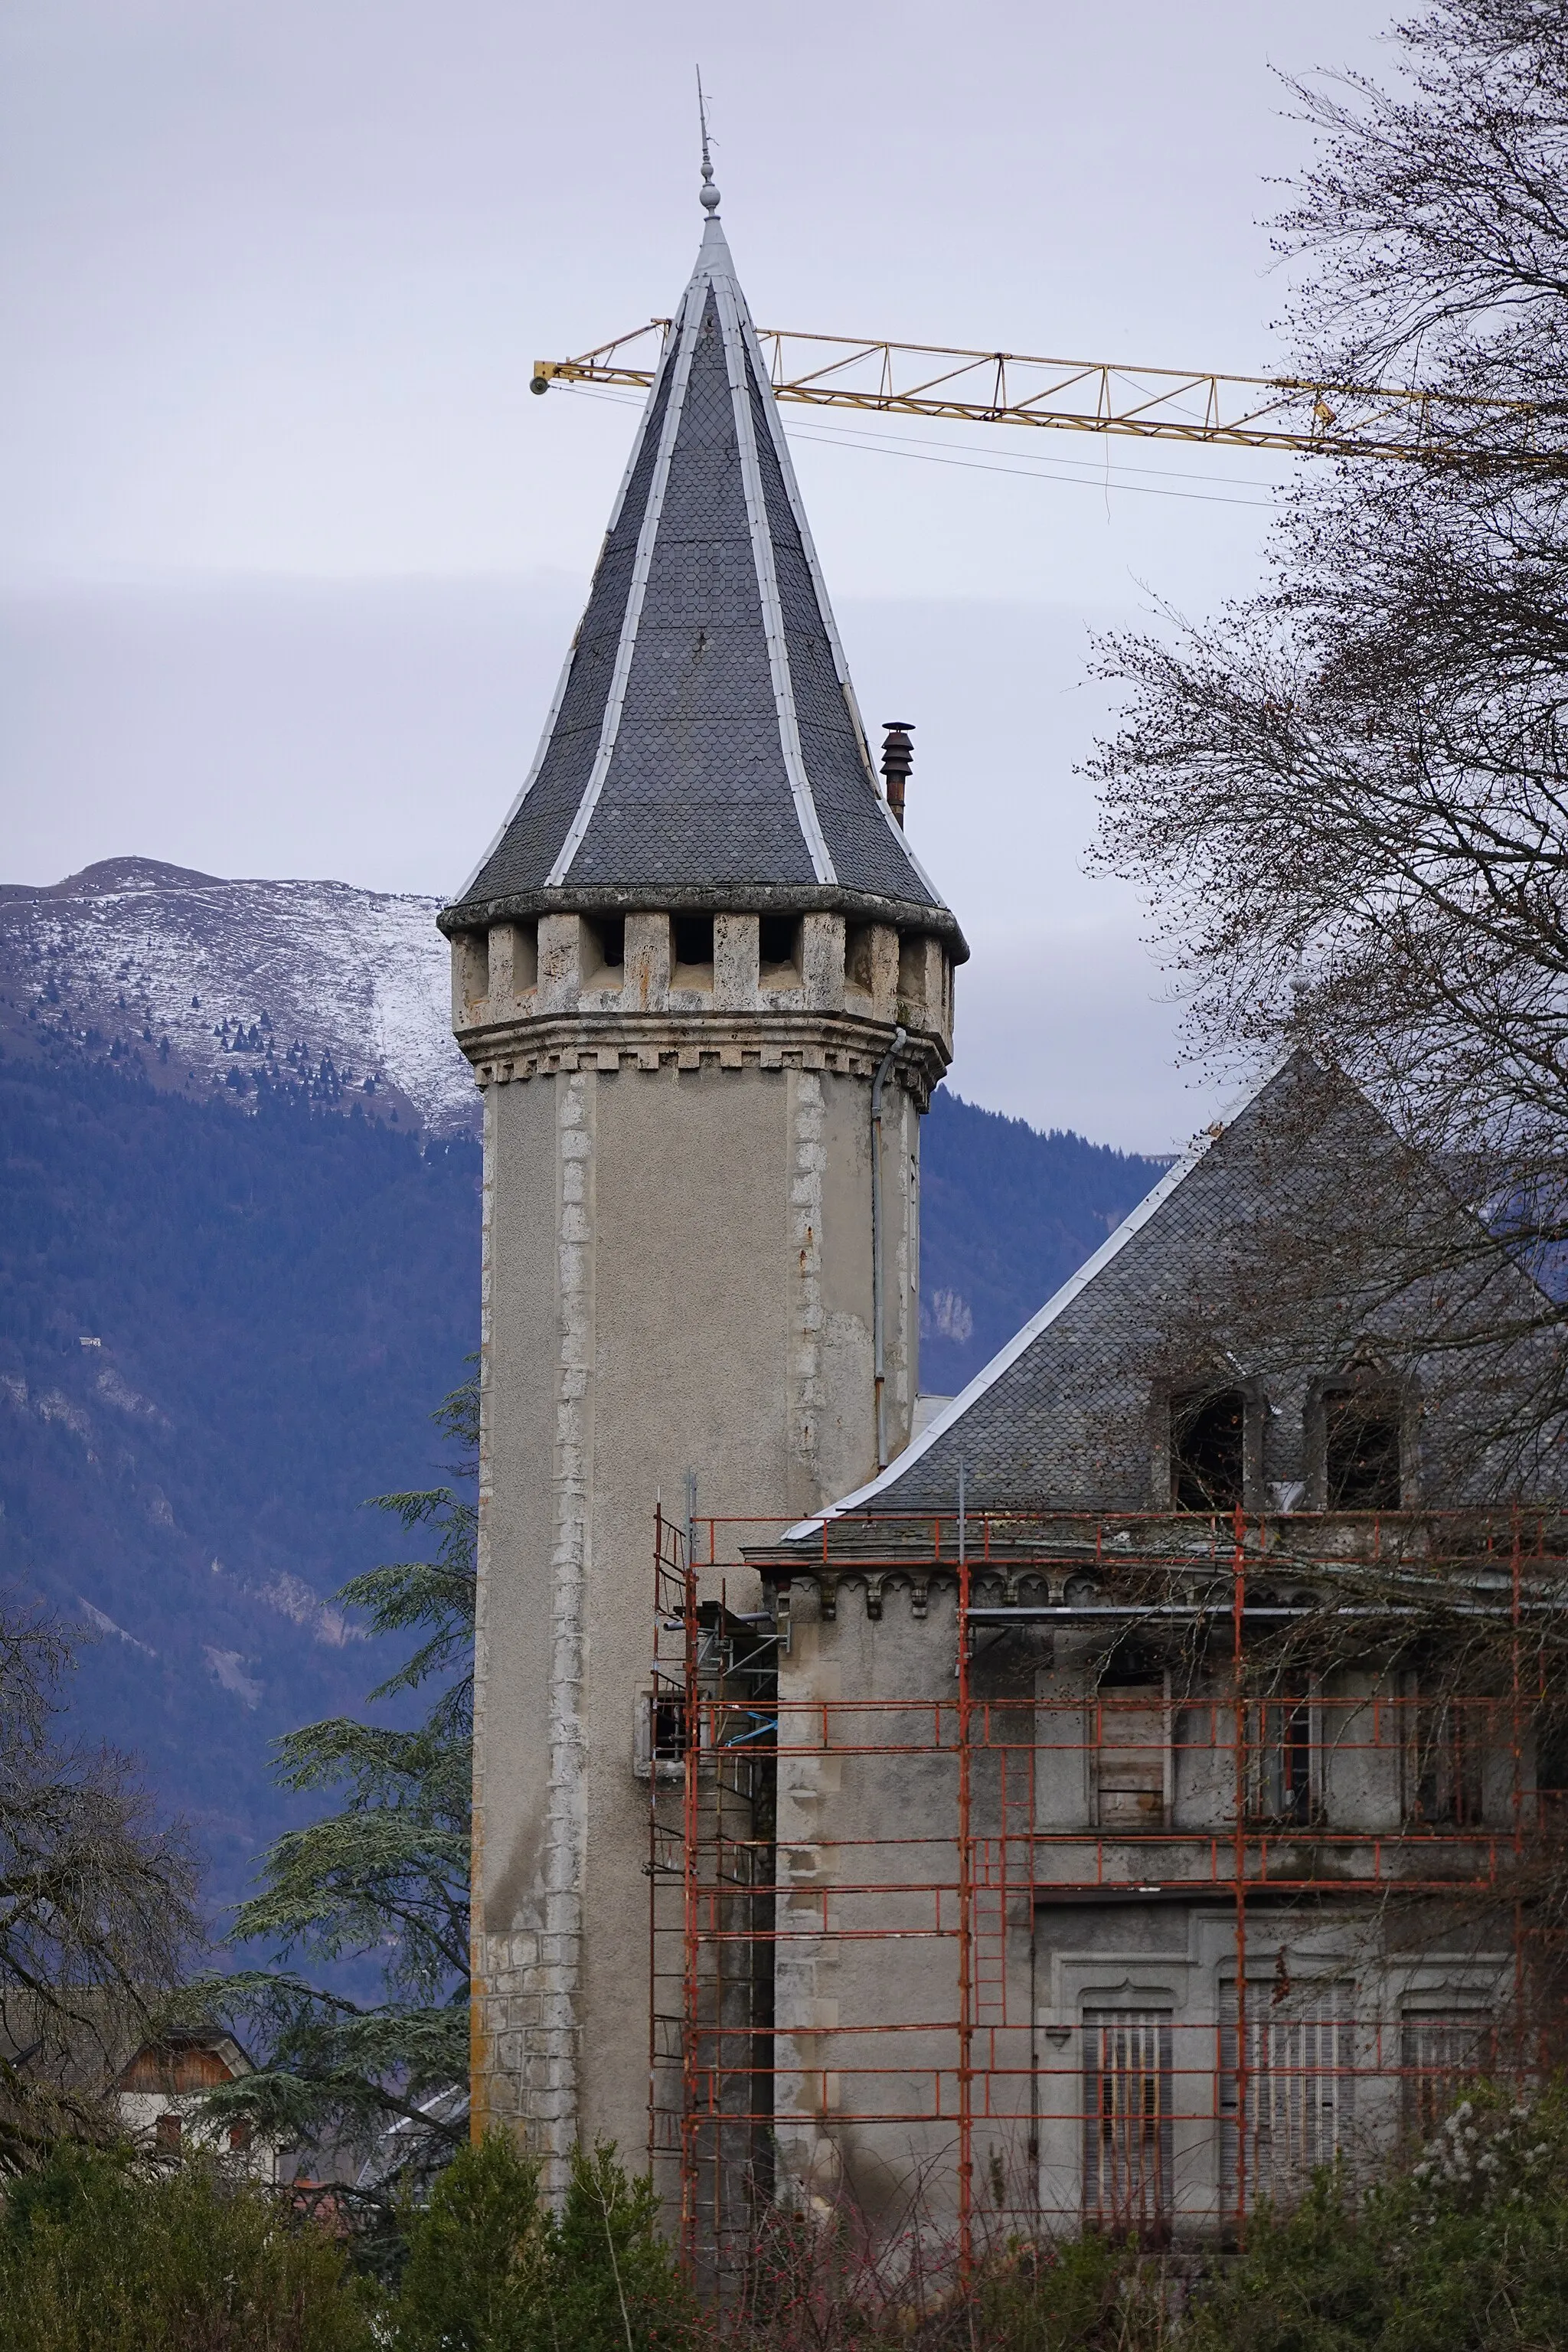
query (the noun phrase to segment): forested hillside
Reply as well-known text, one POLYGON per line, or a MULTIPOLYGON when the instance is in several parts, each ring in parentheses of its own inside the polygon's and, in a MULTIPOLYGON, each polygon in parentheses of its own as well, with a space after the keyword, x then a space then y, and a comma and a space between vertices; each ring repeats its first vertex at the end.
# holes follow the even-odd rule
MULTIPOLYGON (((384 1670, 330 1600, 342 1580, 386 1555, 394 1530, 363 1498, 437 1480, 438 1447, 427 1414, 462 1375, 478 1337, 480 1150, 468 1138, 425 1139, 281 1092, 194 1101, 60 1048, 60 1059, 0 1060, 0 1580, 95 1633, 80 1654, 73 1693, 79 1729, 142 1753, 157 1790, 189 1814, 211 1859, 214 1899, 237 1895, 258 1846, 289 1818, 266 1773, 269 1740, 301 1721, 354 1706, 384 1670)), ((1155 1164, 1031 1129, 938 1093, 926 1129, 923 1185, 923 1386, 954 1391, 1091 1250, 1158 1172, 1155 1164)))
POLYGON ((973 1106, 942 1088, 935 1095, 923 1128, 921 1169, 921 1389, 955 1393, 1104 1240, 1163 1173, 1169 1162, 1095 1145, 1070 1131, 1038 1132, 1026 1122, 973 1106))
POLYGON ((343 1577, 383 1558, 390 1530, 361 1500, 397 1486, 434 1483, 429 1408, 460 1379, 478 1328, 479 1149, 467 1139, 434 1143, 278 1097, 247 1116, 217 1103, 184 1101, 100 1066, 0 1063, 0 1578, 98 1632, 76 1669, 75 1707, 82 1732, 142 1752, 154 1784, 190 1813, 212 1861, 215 1892, 236 1893, 258 1843, 284 1819, 265 1771, 268 1740, 306 1717, 357 1704, 372 1676, 360 1640, 329 1601, 343 1577))

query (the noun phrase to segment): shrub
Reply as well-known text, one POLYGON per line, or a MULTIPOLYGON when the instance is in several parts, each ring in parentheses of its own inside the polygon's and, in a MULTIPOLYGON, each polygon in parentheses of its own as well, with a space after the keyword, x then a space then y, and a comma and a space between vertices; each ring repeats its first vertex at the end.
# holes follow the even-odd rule
POLYGON ((574 2155, 563 2210, 556 2218, 540 2203, 538 2164, 500 2132, 461 2151, 442 2174, 425 2210, 409 2223, 409 2251, 394 2323, 397 2352, 671 2352, 694 2339, 694 2311, 658 2225, 658 2207, 650 2183, 627 2177, 610 2143, 574 2155))
POLYGON ((1093 2234, 1047 2247, 1020 2246, 982 2265, 974 2288, 974 2341, 997 2352, 1143 2352, 1168 2341, 1167 2285, 1164 2265, 1158 2259, 1142 2256, 1134 2243, 1119 2243, 1093 2234))
POLYGON ((370 2352, 369 2316, 338 2246, 266 2189, 227 2177, 211 2163, 192 2162, 163 2177, 138 2174, 121 2158, 65 2147, 39 2171, 9 2185, 0 2228, 0 2305, 6 2352, 370 2352))
POLYGON ((1172 2274, 1163 2257, 1144 2255, 1135 2244, 1094 2236, 1058 2242, 1015 2238, 979 2250, 969 2285, 961 2284, 956 2234, 911 2206, 900 2231, 879 2231, 847 2200, 838 2206, 773 2214, 753 2242, 744 2296, 721 2315, 721 2341, 733 2352, 1155 2352, 1171 2343, 1172 2274))
POLYGON ((539 2337, 548 2284, 549 2229, 539 2199, 539 2168, 505 2134, 496 2133, 459 2152, 437 2179, 426 2210, 410 2220, 408 2254, 396 2306, 395 2340, 399 2352, 531 2352, 539 2337))
POLYGON ((1242 2256, 1217 2275, 1193 2318, 1192 2352, 1550 2352, 1568 2342, 1568 2099, 1560 2086, 1517 2102, 1509 2092, 1482 2084, 1462 2100, 1416 2162, 1352 2201, 1342 2172, 1321 2174, 1300 2209, 1287 2216, 1259 2215, 1242 2256))
POLYGON ((626 2177, 611 2143, 597 2146, 592 2155, 575 2151, 563 2214, 551 2234, 551 2352, 668 2352, 696 2340, 695 2313, 668 2245, 658 2231, 658 2201, 648 2179, 626 2177))

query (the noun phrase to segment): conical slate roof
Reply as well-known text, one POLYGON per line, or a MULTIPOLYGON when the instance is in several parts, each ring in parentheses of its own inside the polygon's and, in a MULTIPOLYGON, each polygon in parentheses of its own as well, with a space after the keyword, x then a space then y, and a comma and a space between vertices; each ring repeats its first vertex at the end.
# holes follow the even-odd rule
POLYGON ((881 799, 763 359, 721 227, 710 212, 696 265, 655 379, 572 650, 531 773, 500 833, 444 923, 560 905, 860 908, 956 937, 956 926, 881 799))

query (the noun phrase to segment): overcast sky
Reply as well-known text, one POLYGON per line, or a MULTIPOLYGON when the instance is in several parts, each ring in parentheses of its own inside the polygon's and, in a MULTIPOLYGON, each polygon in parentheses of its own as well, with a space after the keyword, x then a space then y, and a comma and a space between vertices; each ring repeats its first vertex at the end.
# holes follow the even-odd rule
MULTIPOLYGON (((1119 9, 842 0, 721 9, 644 1, 553 9, 487 0, 7 0, 0 23, 0 751, 7 879, 47 881, 99 857, 134 851, 225 874, 311 875, 443 894, 458 885, 517 787, 577 613, 636 417, 620 401, 527 388, 533 358, 575 352, 675 305, 698 243, 693 62, 710 85, 724 222, 758 323, 1249 373, 1282 360, 1266 219, 1309 145, 1269 68, 1377 65, 1383 6, 1324 0, 1310 13, 1269 0, 1126 0, 1119 9)), ((910 829, 975 949, 960 987, 957 1086, 979 1101, 1126 1145, 1171 1149, 1209 1107, 1175 1059, 1174 1018, 1128 893, 1081 872, 1092 801, 1075 773, 1106 710, 1086 671, 1089 629, 1134 621, 1153 596, 1200 613, 1255 581, 1279 465, 1243 455, 952 427, 846 436, 835 418, 788 411, 804 489, 867 716, 918 721, 910 829)))

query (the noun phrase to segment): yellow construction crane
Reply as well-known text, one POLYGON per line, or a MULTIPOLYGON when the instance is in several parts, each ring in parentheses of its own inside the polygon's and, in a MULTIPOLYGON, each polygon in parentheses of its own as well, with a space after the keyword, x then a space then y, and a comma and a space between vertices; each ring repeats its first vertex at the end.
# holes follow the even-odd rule
MULTIPOLYGON (((1354 386, 1289 377, 1251 377, 772 330, 759 335, 776 397, 805 405, 879 414, 1347 457, 1415 458, 1470 451, 1469 432, 1491 412, 1512 413, 1520 428, 1509 436, 1508 456, 1515 461, 1562 464, 1560 452, 1531 446, 1531 404, 1399 388, 1354 386)), ((648 388, 672 321, 656 320, 574 359, 537 361, 531 389, 542 394, 553 383, 648 388)))

